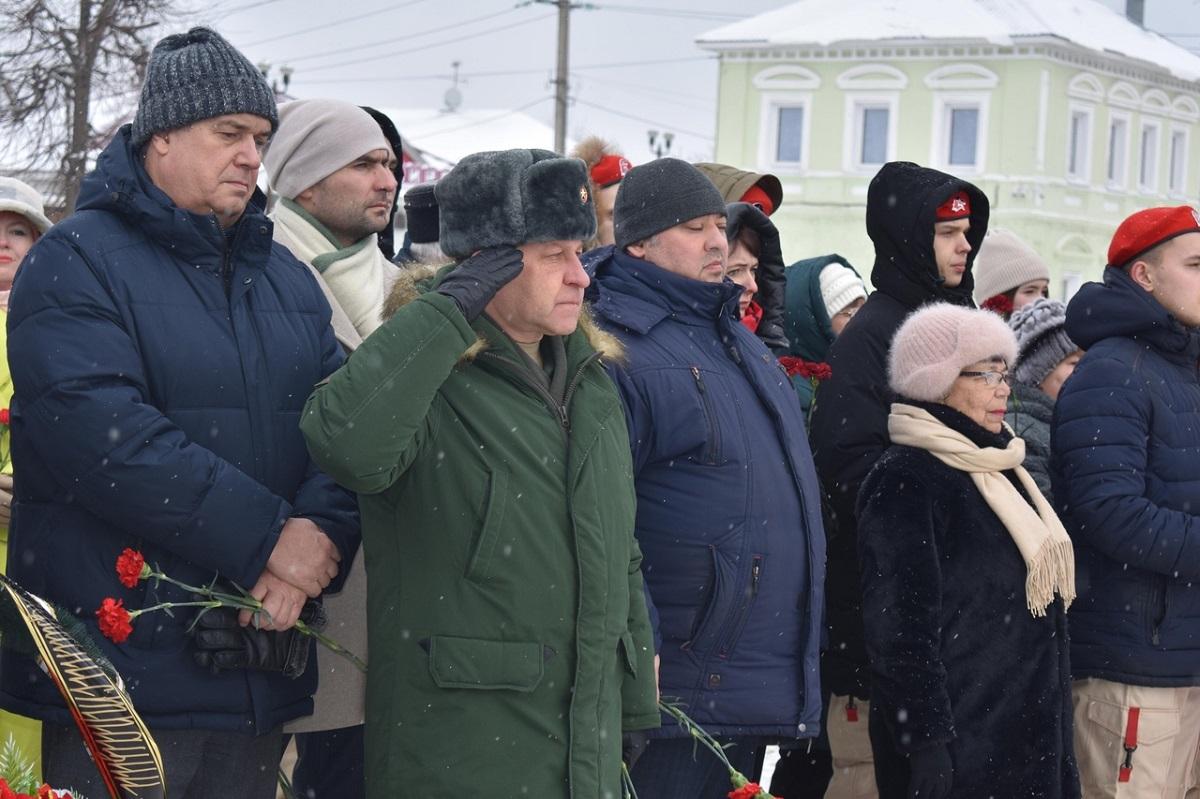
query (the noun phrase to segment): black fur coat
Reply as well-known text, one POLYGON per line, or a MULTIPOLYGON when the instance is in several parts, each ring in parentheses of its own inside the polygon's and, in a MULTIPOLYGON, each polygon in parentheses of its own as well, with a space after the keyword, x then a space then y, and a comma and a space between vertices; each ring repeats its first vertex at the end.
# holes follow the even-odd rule
MULTIPOLYGON (((951 795, 957 799, 1078 799, 1080 792, 1072 742, 1072 712, 1066 614, 1057 598, 1043 618, 1034 618, 1025 605, 1026 566, 1013 540, 966 473, 951 468, 924 450, 893 444, 871 471, 859 495, 859 537, 866 638, 872 688, 871 732, 881 799, 905 796, 909 776, 907 754, 926 747, 947 744, 955 770, 951 795)), ((994 436, 947 406, 915 403, 980 446, 1003 446, 1007 438, 994 436)))

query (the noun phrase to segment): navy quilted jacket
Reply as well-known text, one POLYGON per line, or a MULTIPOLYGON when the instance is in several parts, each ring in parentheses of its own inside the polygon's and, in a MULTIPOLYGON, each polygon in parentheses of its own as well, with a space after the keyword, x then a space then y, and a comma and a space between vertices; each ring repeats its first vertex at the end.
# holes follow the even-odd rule
MULTIPOLYGON (((605 250, 593 264, 595 276, 589 295, 598 322, 621 339, 628 357, 624 366, 609 367, 625 404, 632 445, 637 495, 636 534, 643 553, 643 574, 659 621, 662 696, 682 698, 688 713, 712 733, 810 738, 818 733, 821 705, 818 674, 825 552, 817 482, 798 400, 784 371, 760 340, 734 319, 738 287, 690 280, 629 255, 605 250)), ((666 719, 658 735, 683 735, 679 727, 666 719)))
POLYGON ((1139 685, 1186 686, 1200 683, 1200 330, 1185 328, 1122 271, 1107 268, 1103 284, 1089 283, 1072 299, 1067 311, 1066 332, 1087 352, 1063 390, 1056 406, 1051 440, 1054 495, 1076 548, 1078 599, 1070 610, 1073 676, 1094 677, 1139 685))
MULTIPOLYGON (((187 601, 187 594, 166 584, 122 588, 114 564, 123 547, 137 547, 168 575, 196 586, 220 576, 249 588, 263 571, 286 517, 309 517, 330 535, 348 565, 359 540, 355 498, 314 467, 298 428, 299 416, 312 386, 337 368, 342 358, 330 326, 330 309, 309 270, 271 239, 272 224, 257 207, 249 207, 236 227, 230 249, 215 217, 184 212, 150 181, 128 139, 127 125, 105 151, 83 187, 77 211, 36 243, 18 276, 8 320, 9 359, 15 390, 11 411, 17 498, 9 546, 10 575, 27 589, 77 614, 124 678, 135 706, 152 728, 269 731, 285 721, 311 712, 316 681, 315 658, 302 678, 239 670, 214 675, 194 664, 187 631, 191 610, 138 617, 130 640, 118 646, 99 636, 93 613, 106 595, 121 598, 131 610, 164 601, 187 601)), ((71 724, 54 686, 30 660, 6 651, 0 664, 0 705, 27 715, 71 724)))

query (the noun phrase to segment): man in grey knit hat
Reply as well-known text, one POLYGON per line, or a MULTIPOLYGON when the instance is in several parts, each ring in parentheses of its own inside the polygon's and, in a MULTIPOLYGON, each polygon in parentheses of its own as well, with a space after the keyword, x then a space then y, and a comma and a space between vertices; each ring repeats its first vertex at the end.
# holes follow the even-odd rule
MULTIPOLYGON (((273 798, 283 723, 312 712, 317 673, 309 639, 291 629, 300 617, 319 628, 320 608, 310 600, 339 587, 360 535, 355 500, 312 463, 297 425, 305 397, 342 362, 327 303, 311 273, 273 241, 256 183, 262 151, 279 122, 273 94, 253 64, 214 31, 195 28, 163 39, 153 48, 135 121, 121 129, 84 182, 76 211, 36 243, 14 287, 9 314, 10 365, 14 384, 12 450, 20 471, 10 542, 11 575, 32 592, 77 615, 128 686, 130 698, 156 739, 172 797, 273 798), (106 639, 95 611, 110 596, 132 609, 193 601, 188 591, 163 581, 119 582, 113 563, 125 548, 137 548, 156 569, 187 585, 243 586, 263 604, 255 619, 219 608, 197 619, 188 607, 136 617, 131 635, 106 639)), ((45 779, 98 797, 107 793, 54 686, 31 659, 7 651, 0 656, 0 706, 42 720, 45 779)))
MULTIPOLYGON (((693 718, 727 745, 732 764, 753 780, 761 764, 758 753, 768 740, 811 738, 819 732, 822 702, 817 671, 825 552, 818 487, 798 397, 767 347, 737 319, 741 288, 726 278, 726 204, 718 189, 694 165, 666 157, 631 169, 624 177, 613 208, 616 249, 596 249, 589 298, 599 323, 623 342, 627 358, 607 365, 623 400, 632 448, 638 514, 636 532, 644 556, 643 570, 660 643, 662 696, 679 699, 693 718)), ((632 778, 639 794, 664 799, 723 799, 729 791, 728 773, 715 758, 695 758, 692 738, 668 719, 633 765, 632 778)))

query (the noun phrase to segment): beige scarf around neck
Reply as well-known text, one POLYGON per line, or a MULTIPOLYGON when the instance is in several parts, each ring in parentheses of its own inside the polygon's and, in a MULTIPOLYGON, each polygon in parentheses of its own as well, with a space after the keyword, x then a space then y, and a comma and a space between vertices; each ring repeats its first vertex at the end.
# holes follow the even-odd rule
POLYGON ((923 409, 900 403, 893 403, 888 423, 891 440, 895 443, 926 450, 951 468, 968 473, 979 492, 1010 534, 1027 566, 1026 592, 1027 606, 1034 617, 1044 617, 1056 591, 1068 608, 1075 597, 1075 573, 1072 543, 1056 514, 1022 465, 1025 455, 1025 442, 1015 435, 1004 449, 979 447, 964 435, 947 426, 923 409), (1036 508, 1036 513, 1004 474, 1004 470, 1013 470, 1036 508))

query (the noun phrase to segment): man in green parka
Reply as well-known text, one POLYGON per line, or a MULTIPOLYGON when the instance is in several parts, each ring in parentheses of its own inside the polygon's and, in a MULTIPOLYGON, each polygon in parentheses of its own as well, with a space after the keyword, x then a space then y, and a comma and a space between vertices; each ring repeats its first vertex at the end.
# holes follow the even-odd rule
POLYGON ((309 400, 301 426, 316 462, 360 496, 368 590, 368 635, 371 660, 367 686, 366 769, 367 797, 620 797, 622 731, 658 727, 653 645, 640 574, 641 554, 633 536, 635 504, 629 443, 621 402, 601 362, 621 355, 618 342, 591 326, 581 304, 589 279, 577 257, 596 224, 584 164, 540 149, 478 153, 462 160, 437 186, 442 248, 459 262, 420 284, 408 279, 397 285, 385 314, 392 315, 309 400))

